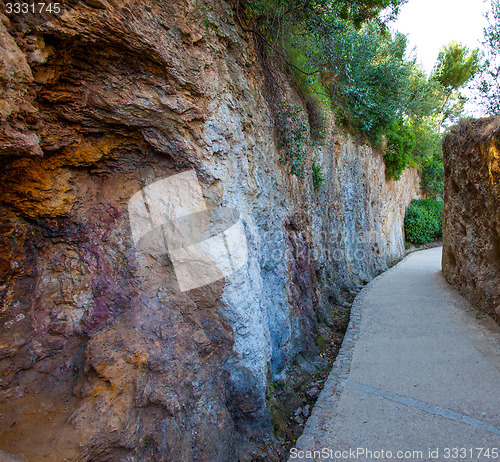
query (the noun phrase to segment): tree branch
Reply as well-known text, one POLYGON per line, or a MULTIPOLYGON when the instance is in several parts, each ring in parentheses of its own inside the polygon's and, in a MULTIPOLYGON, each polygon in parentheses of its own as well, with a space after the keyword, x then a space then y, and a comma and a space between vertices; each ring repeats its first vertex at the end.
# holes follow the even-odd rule
POLYGON ((252 33, 261 39, 265 44, 271 48, 282 58, 285 63, 294 69, 303 74, 307 76, 317 75, 320 71, 320 68, 312 72, 306 72, 290 62, 285 56, 284 54, 279 51, 261 34, 257 31, 244 26, 239 16, 240 4, 240 0, 237 0, 236 5, 236 18, 239 25, 242 29, 246 32, 252 33))

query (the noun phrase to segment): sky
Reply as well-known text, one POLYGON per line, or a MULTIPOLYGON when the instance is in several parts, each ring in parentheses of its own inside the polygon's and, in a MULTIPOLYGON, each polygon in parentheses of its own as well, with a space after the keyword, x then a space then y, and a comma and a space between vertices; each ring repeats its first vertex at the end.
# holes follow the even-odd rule
POLYGON ((430 73, 435 63, 441 47, 452 41, 456 41, 472 48, 480 48, 483 35, 483 29, 487 24, 484 14, 489 8, 489 0, 410 0, 401 7, 401 11, 397 20, 390 24, 393 28, 409 36, 409 48, 416 46, 417 56, 427 73, 430 73))
MULTIPOLYGON (((425 71, 430 74, 436 62, 441 47, 455 41, 472 48, 482 48, 483 30, 487 23, 484 13, 490 9, 490 0, 410 0, 402 6, 397 20, 391 24, 391 28, 400 31, 409 37, 408 50, 416 48, 417 61, 421 63, 425 71)), ((470 100, 465 107, 465 112, 474 117, 484 116, 483 111, 470 100)), ((471 97, 471 92, 466 89, 461 91, 465 96, 471 97)))

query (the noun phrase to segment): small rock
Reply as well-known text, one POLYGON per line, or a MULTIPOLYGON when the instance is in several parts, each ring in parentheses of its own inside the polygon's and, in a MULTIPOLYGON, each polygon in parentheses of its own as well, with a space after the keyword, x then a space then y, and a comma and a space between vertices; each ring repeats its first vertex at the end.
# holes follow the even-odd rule
POLYGON ((306 418, 309 416, 310 410, 310 405, 305 405, 302 411, 302 415, 306 418))
POLYGON ((304 423, 303 419, 302 418, 297 416, 297 417, 294 418, 295 422, 300 425, 302 426, 304 423))
POLYGON ((203 39, 203 35, 197 32, 193 33, 192 32, 191 37, 192 43, 195 44, 199 42, 203 39))
POLYGON ((319 396, 320 392, 319 388, 315 387, 312 388, 306 391, 306 395, 308 399, 315 399, 319 396))

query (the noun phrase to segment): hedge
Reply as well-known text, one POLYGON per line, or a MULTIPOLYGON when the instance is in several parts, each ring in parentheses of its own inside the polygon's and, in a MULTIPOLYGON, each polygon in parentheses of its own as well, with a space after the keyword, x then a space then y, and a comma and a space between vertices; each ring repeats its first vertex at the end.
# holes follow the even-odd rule
POLYGON ((404 221, 406 241, 415 245, 419 245, 440 239, 442 236, 442 216, 443 202, 431 199, 421 199, 419 200, 413 200, 408 208, 407 208, 404 221))

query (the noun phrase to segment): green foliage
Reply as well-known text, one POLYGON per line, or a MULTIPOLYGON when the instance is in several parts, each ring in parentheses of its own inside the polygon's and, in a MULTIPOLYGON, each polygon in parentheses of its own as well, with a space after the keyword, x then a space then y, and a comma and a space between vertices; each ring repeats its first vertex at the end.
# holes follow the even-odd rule
POLYGON ((321 37, 322 55, 329 70, 323 74, 323 82, 328 91, 333 105, 337 108, 341 121, 357 132, 361 132, 373 142, 378 143, 387 128, 396 120, 401 118, 410 92, 412 65, 404 60, 407 39, 400 33, 393 37, 389 34, 382 31, 374 24, 367 24, 359 31, 349 24, 335 26, 329 35, 321 37))
POLYGON ((415 136, 415 146, 412 156, 412 160, 416 166, 420 168, 421 174, 421 184, 422 192, 429 198, 436 199, 443 198, 444 192, 444 176, 443 155, 441 146, 442 140, 442 134, 439 133, 439 121, 434 117, 425 117, 412 120, 412 130, 415 136))
POLYGON ((308 125, 298 114, 303 112, 285 107, 277 112, 277 124, 285 154, 280 161, 290 166, 290 173, 304 178, 303 161, 311 139, 322 140, 325 110, 332 109, 339 122, 354 134, 359 134, 383 149, 387 178, 399 179, 406 166, 416 166, 424 172, 423 191, 430 197, 440 197, 442 184, 441 151, 441 124, 460 115, 465 100, 458 90, 477 72, 479 59, 477 51, 452 43, 443 49, 433 74, 430 78, 411 60, 407 58, 407 38, 402 34, 388 32, 381 14, 394 17, 405 0, 248 0, 239 19, 244 19, 244 26, 255 31, 263 47, 273 59, 279 58, 306 102, 308 125))
POLYGON ((408 165, 415 146, 415 136, 410 127, 402 120, 398 121, 395 121, 390 125, 386 131, 386 135, 387 145, 384 156, 384 160, 386 168, 386 178, 399 180, 403 171, 408 165))
POLYGON ((469 82, 479 70, 480 64, 479 50, 469 50, 467 47, 452 41, 440 51, 433 73, 432 78, 441 84, 445 96, 441 107, 442 121, 449 120, 454 123, 460 116, 462 112, 466 98, 460 94, 459 89, 469 82))
POLYGON ((403 58, 407 40, 400 33, 394 41, 389 34, 383 34, 382 20, 379 16, 382 10, 390 17, 394 17, 404 0, 259 0, 249 2, 246 17, 249 25, 258 30, 272 46, 272 50, 278 48, 283 53, 290 72, 305 96, 313 98, 322 106, 334 105, 344 122, 378 141, 385 125, 389 124, 397 115, 400 84, 398 80, 401 73, 407 73, 403 58), (360 26, 371 20, 375 21, 359 30, 360 26))
POLYGON ((422 178, 422 190, 430 199, 442 199, 444 195, 444 169, 442 155, 440 151, 441 157, 434 157, 425 159, 422 165, 421 180, 422 178))
MULTIPOLYGON (((406 91, 408 95, 405 107, 405 113, 411 118, 413 123, 422 119, 431 120, 437 116, 441 109, 444 98, 444 90, 439 82, 432 78, 428 78, 426 74, 419 68, 414 65, 408 82, 409 86, 406 91)), ((437 123, 432 129, 434 131, 439 127, 437 123)))
POLYGON ((323 84, 327 91, 341 121, 354 132, 362 133, 376 145, 385 137, 384 160, 386 164, 386 177, 398 180, 407 166, 426 166, 426 182, 422 185, 425 193, 432 197, 439 196, 439 187, 441 180, 438 168, 428 168, 437 161, 442 163, 440 126, 443 120, 459 114, 464 102, 460 94, 454 90, 472 77, 477 61, 477 52, 469 52, 466 48, 449 45, 450 53, 441 55, 442 63, 436 67, 436 74, 429 78, 412 62, 406 60, 406 37, 400 34, 392 36, 374 24, 367 24, 360 30, 356 30, 352 25, 336 24, 336 33, 331 33, 321 39, 322 55, 328 63, 322 75, 323 84), (453 67, 457 62, 450 58, 458 48, 461 66, 453 67))
POLYGON ((420 245, 438 239, 442 237, 442 209, 443 205, 442 201, 438 201, 431 199, 426 199, 422 200, 414 200, 407 209, 404 222, 406 241, 416 245, 420 245))
POLYGON ((479 54, 478 50, 469 50, 467 47, 452 41, 440 51, 433 75, 436 80, 443 86, 446 92, 450 92, 454 90, 458 90, 471 80, 474 75, 479 69, 479 54))
POLYGON ((343 21, 352 23, 357 27, 371 20, 388 20, 396 17, 400 6, 408 0, 252 0, 247 3, 248 8, 247 17, 259 25, 260 30, 269 30, 273 32, 270 38, 276 38, 276 30, 282 27, 284 22, 292 23, 310 31, 315 29, 331 18, 337 18, 343 21), (383 9, 387 18, 378 18, 383 9))
POLYGON ((374 19, 378 19, 379 13, 384 9, 388 14, 386 20, 394 19, 398 15, 399 7, 408 0, 344 0, 335 2, 339 17, 344 20, 352 21, 354 25, 358 27, 367 22, 374 19))
POLYGON ((322 186, 325 181, 323 170, 320 164, 314 159, 313 161, 312 168, 312 178, 314 190, 317 192, 321 189, 322 186))
POLYGON ((487 51, 486 58, 481 67, 480 76, 476 85, 477 101, 489 115, 495 115, 500 114, 500 0, 491 0, 491 9, 487 15, 488 25, 484 31, 484 40, 483 44, 487 51))
POLYGON ((284 150, 285 155, 279 160, 283 164, 288 164, 290 167, 290 173, 301 178, 305 178, 304 164, 304 160, 307 154, 307 148, 315 143, 310 140, 309 127, 305 119, 302 114, 304 112, 302 106, 294 106, 286 105, 285 109, 278 114, 278 125, 280 133, 280 140, 279 144, 284 150))
POLYGON ((427 158, 431 158, 437 156, 442 159, 441 146, 442 140, 442 136, 439 132, 439 120, 435 117, 419 117, 408 121, 415 138, 415 145, 412 157, 415 166, 421 165, 427 158))
POLYGON ((328 96, 326 91, 322 84, 319 72, 314 72, 315 69, 310 60, 307 53, 314 48, 313 40, 302 37, 299 42, 298 38, 301 35, 293 32, 283 44, 286 55, 291 64, 286 66, 286 69, 295 84, 295 86, 306 102, 306 108, 307 112, 311 138, 315 140, 323 140, 325 135, 326 119, 325 113, 328 109, 330 104, 328 96), (300 69, 307 71, 310 75, 298 70, 300 69))

